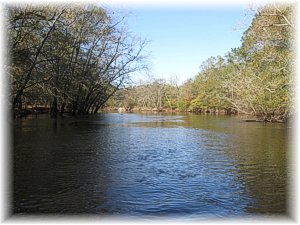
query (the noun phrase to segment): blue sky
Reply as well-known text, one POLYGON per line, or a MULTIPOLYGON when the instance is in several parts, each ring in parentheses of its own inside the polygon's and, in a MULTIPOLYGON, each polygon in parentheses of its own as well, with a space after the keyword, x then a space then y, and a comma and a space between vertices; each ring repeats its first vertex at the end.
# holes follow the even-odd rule
MULTIPOLYGON (((137 7, 130 10, 132 13, 128 20, 128 25, 131 31, 149 40, 150 42, 145 50, 151 53, 151 74, 157 78, 163 78, 168 80, 170 76, 177 75, 181 83, 187 79, 196 75, 202 62, 211 56, 223 55, 228 52, 232 48, 240 46, 242 35, 245 29, 240 28, 241 21, 243 21, 246 10, 246 6, 234 6, 229 7, 222 7, 218 8, 214 7, 174 8, 157 8, 153 7, 149 8, 137 7)), ((134 80, 138 80, 143 75, 135 76, 134 80)))

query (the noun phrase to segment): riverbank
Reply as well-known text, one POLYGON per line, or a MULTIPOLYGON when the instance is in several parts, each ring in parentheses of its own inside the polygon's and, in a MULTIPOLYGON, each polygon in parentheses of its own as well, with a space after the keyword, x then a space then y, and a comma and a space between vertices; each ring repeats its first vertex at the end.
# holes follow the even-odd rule
POLYGON ((163 112, 167 113, 178 112, 186 112, 200 114, 211 114, 230 115, 236 115, 237 113, 238 112, 227 110, 215 110, 211 109, 201 110, 182 110, 175 108, 177 109, 163 108, 158 108, 138 107, 132 108, 118 107, 120 108, 114 107, 106 107, 101 110, 101 111, 106 112, 147 112, 163 112))
POLYGON ((249 115, 230 110, 216 110, 212 109, 198 110, 186 110, 172 109, 164 108, 160 109, 156 108, 133 108, 131 109, 122 107, 118 108, 114 107, 115 108, 108 107, 101 109, 101 112, 109 112, 130 113, 137 113, 141 112, 156 113, 190 113, 202 115, 221 115, 236 116, 240 117, 243 122, 262 122, 267 123, 265 122, 276 123, 284 123, 288 121, 289 120, 288 118, 282 119, 277 118, 274 116, 270 116, 269 118, 266 116, 261 116, 249 115))
MULTIPOLYGON (((235 116, 239 117, 241 121, 246 122, 254 122, 285 123, 290 119, 276 119, 275 117, 271 117, 271 118, 248 115, 241 113, 237 113, 236 111, 222 110, 199 110, 195 111, 191 110, 182 110, 176 109, 160 108, 162 109, 154 108, 134 108, 130 109, 122 107, 118 108, 106 107, 102 109, 97 113, 118 113, 116 112, 123 113, 155 113, 153 114, 160 113, 188 113, 202 115, 222 115, 235 116)), ((39 106, 41 107, 27 107, 26 109, 18 110, 14 111, 14 118, 20 118, 28 116, 36 116, 43 114, 50 114, 50 107, 45 107, 39 106)), ((59 117, 68 116, 77 116, 72 114, 72 112, 66 111, 63 114, 59 113, 59 117)))

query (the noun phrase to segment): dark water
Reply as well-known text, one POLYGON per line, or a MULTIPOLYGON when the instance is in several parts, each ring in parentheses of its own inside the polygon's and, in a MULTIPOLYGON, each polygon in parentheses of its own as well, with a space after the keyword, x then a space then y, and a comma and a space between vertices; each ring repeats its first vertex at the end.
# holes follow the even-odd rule
POLYGON ((289 128, 283 124, 246 123, 235 117, 194 115, 101 114, 93 117, 73 118, 66 118, 55 121, 48 118, 27 119, 14 122, 14 138, 13 209, 14 213, 38 214, 43 213, 78 214, 82 213, 95 214, 140 216, 183 216, 195 218, 228 217, 249 215, 272 214, 287 215, 288 184, 287 180, 288 174, 287 165, 289 128))

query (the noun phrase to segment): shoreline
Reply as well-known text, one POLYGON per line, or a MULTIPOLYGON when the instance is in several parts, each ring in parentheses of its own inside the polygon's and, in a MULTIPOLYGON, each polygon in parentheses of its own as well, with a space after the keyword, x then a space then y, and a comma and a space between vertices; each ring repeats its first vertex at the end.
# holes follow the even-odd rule
MULTIPOLYGON (((240 118, 241 122, 252 123, 254 122, 259 123, 287 123, 291 118, 285 120, 261 118, 262 117, 250 116, 239 113, 226 113, 225 110, 207 111, 191 111, 187 110, 183 111, 177 109, 173 110, 169 109, 161 109, 159 110, 155 108, 151 108, 124 110, 121 111, 116 108, 105 108, 101 110, 96 114, 107 113, 121 113, 119 114, 128 113, 145 113, 156 114, 160 113, 164 114, 175 113, 181 113, 186 114, 188 113, 198 115, 212 115, 219 116, 217 115, 224 116, 235 116, 240 118)), ((16 113, 13 119, 21 119, 28 116, 37 117, 40 115, 46 115, 50 113, 50 108, 44 107, 40 107, 36 108, 28 108, 16 113)), ((63 115, 59 115, 58 117, 76 117, 92 115, 93 114, 81 115, 74 115, 70 112, 66 111, 63 115)))

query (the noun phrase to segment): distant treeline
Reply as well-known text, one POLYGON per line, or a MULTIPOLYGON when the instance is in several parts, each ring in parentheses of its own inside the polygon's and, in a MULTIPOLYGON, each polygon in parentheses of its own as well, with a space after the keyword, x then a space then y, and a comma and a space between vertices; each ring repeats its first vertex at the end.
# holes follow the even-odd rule
POLYGON ((129 78, 130 73, 140 70, 144 68, 142 51, 146 42, 140 38, 133 35, 126 29, 125 16, 120 13, 111 11, 95 5, 40 5, 21 4, 6 6, 10 64, 7 68, 10 75, 11 89, 11 106, 15 116, 19 116, 30 110, 37 112, 48 109, 51 116, 55 118, 58 114, 62 114, 67 111, 73 114, 83 114, 96 113, 116 90, 122 87, 129 78))
POLYGON ((256 10, 256 13, 249 28, 243 34, 241 47, 232 49, 224 56, 212 57, 208 59, 201 65, 199 73, 192 79, 187 80, 184 84, 179 85, 175 78, 168 82, 162 79, 154 79, 141 82, 137 85, 121 89, 105 104, 109 108, 125 107, 128 110, 172 110, 202 112, 234 113, 243 114, 256 117, 265 121, 284 121, 293 114, 294 84, 294 72, 295 47, 294 42, 295 20, 293 5, 284 5, 270 4, 256 10))

